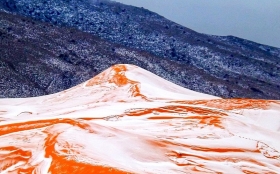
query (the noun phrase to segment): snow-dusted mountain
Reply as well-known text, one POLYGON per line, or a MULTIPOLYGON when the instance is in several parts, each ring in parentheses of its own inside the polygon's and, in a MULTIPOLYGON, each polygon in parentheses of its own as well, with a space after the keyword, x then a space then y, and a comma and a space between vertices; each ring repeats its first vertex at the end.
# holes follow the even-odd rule
POLYGON ((247 98, 280 99, 280 49, 263 45, 231 36, 225 37, 214 36, 198 33, 166 19, 159 15, 144 9, 104 0, 95 1, 87 0, 38 0, 34 1, 18 0, 1 0, 0 9, 6 12, 29 17, 25 18, 1 12, 1 51, 1 72, 9 72, 8 76, 4 73, 1 92, 2 97, 22 97, 48 94, 64 90, 81 83, 79 79, 91 76, 113 65, 111 62, 135 64, 177 84, 196 91, 227 98, 247 98), (106 45, 99 46, 108 49, 101 54, 97 50, 89 49, 102 43, 92 44, 93 34, 106 40, 106 45), (63 69, 53 69, 53 62, 59 62, 65 66, 78 68, 80 73, 67 72, 63 69), (7 85, 7 83, 18 84, 23 81, 27 81, 24 87, 7 85), (139 62, 139 56, 133 56, 131 49, 144 56, 139 62), (30 62, 38 62, 39 69, 31 67, 30 62), (119 51, 116 47, 120 47, 127 51, 119 51), (44 76, 46 71, 50 72, 48 77, 44 76), (33 19, 47 22, 41 23, 33 19), (101 58, 105 61, 95 61, 101 58), (81 39, 80 35, 86 36, 81 39), (73 28, 80 30, 76 32, 73 28), (100 66, 105 67, 101 70, 100 66))
POLYGON ((120 64, 111 67, 97 76, 77 86, 55 94, 39 97, 19 99, 0 99, 0 173, 95 173, 155 173, 236 173, 280 173, 280 102, 270 100, 224 99, 196 92, 180 87, 136 66, 120 64))

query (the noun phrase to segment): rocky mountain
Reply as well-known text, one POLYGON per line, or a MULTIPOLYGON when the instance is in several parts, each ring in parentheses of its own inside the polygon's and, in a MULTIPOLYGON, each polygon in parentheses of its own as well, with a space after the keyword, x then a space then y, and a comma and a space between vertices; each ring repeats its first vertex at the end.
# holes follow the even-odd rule
POLYGON ((9 62, 15 70, 9 68, 10 74, 2 74, 6 80, 2 80, 2 97, 21 97, 42 95, 57 92, 75 85, 108 67, 116 63, 127 63, 134 64, 149 70, 177 84, 193 90, 227 98, 249 98, 280 99, 280 49, 259 44, 231 36, 224 37, 201 34, 179 25, 145 9, 125 5, 111 1, 99 0, 84 0, 80 1, 74 0, 39 0, 35 1, 27 0, 4 0, 0 2, 0 7, 3 11, 1 19, 1 39, 6 41, 1 42, 1 61, 9 62), (63 68, 54 69, 32 68, 33 64, 19 66, 13 59, 24 59, 21 53, 22 50, 29 59, 24 61, 38 62, 45 61, 41 66, 54 66, 46 61, 62 60, 71 66, 79 67, 77 71, 72 71, 65 77, 63 68), (91 50, 91 44, 87 45, 77 41, 76 35, 84 35, 83 41, 90 43, 92 38, 106 44, 101 46, 99 42, 95 44, 104 51, 91 50), (19 86, 10 89, 6 83, 15 83, 25 81, 23 87, 19 86), (22 43, 15 42, 18 36, 26 42, 22 43), (115 45, 121 49, 130 50, 120 53, 115 45), (28 16, 36 20, 21 17, 17 15, 28 16), (43 45, 46 41, 45 36, 50 46, 43 45), (48 78, 43 74, 50 71, 48 78), (10 52, 6 47, 16 49, 10 52), (18 23, 9 21, 18 19, 18 23), (28 51, 24 51, 24 47, 29 47, 28 51), (139 59, 146 62, 139 64, 139 59), (46 50, 51 54, 44 55, 46 50), (30 23, 21 21, 23 18, 30 23), (101 58, 100 62, 93 61, 101 58), (18 14, 12 15, 4 12, 18 14), (19 30, 15 35, 14 30, 19 30), (16 80, 21 76, 21 81, 16 80), (27 30, 30 34, 24 34, 27 30), (18 48, 18 44, 23 46, 18 48), (18 72, 18 70, 26 72, 18 72))
MULTIPOLYGON (((180 63, 158 57, 145 52, 132 49, 106 41, 87 33, 82 32, 72 28, 58 27, 48 23, 36 21, 29 18, 9 14, 0 12, 0 23, 2 27, 0 30, 1 38, 0 57, 0 81, 1 97, 23 97, 44 95, 58 92, 79 84, 91 78, 107 68, 115 64, 126 63, 135 64, 155 73, 166 79, 181 85, 187 84, 197 90, 204 88, 207 90, 211 89, 209 81, 213 81, 213 78, 202 70, 196 68, 190 65, 181 65, 180 63), (198 79, 208 79, 201 82, 199 86, 196 86, 198 79)), ((242 90, 220 80, 214 85, 223 84, 234 90, 242 90)))
POLYGON ((226 173, 230 171, 237 174, 248 173, 280 173, 280 167, 280 102, 268 100, 236 99, 223 99, 185 89, 136 66, 120 64, 113 66, 91 79, 77 86, 55 94, 33 98, 15 99, 0 99, 0 173, 32 173, 45 174, 49 173, 74 174, 86 173, 93 174, 105 173, 120 174, 137 174, 148 173, 152 174, 205 173, 226 173))

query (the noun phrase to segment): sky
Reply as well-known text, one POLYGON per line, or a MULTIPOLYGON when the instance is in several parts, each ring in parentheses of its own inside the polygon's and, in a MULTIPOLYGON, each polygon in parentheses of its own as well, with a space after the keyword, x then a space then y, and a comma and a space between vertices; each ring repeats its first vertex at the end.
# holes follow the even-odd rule
POLYGON ((231 35, 254 41, 260 43, 280 48, 280 0, 115 0, 115 1, 134 6, 143 7, 149 10, 157 13, 177 23, 201 33, 226 36, 227 35, 231 35))

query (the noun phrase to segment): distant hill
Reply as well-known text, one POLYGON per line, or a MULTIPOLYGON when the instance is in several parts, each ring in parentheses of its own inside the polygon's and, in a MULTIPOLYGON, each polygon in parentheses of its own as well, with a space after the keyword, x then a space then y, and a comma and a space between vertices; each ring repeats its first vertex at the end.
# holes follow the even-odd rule
MULTIPOLYGON (((30 43, 36 43, 37 47, 29 48, 38 53, 37 49, 46 50, 43 37, 48 37, 49 47, 48 51, 52 52, 52 57, 56 59, 67 59, 69 64, 75 64, 67 57, 76 57, 77 61, 85 65, 85 70, 91 71, 91 67, 95 67, 97 72, 103 68, 113 65, 104 61, 101 65, 93 61, 94 54, 101 53, 105 58, 109 53, 108 61, 116 62, 119 60, 114 57, 115 53, 105 50, 101 52, 91 50, 91 45, 83 48, 88 51, 81 52, 82 43, 76 42, 76 47, 70 45, 75 44, 65 40, 76 37, 76 32, 86 36, 83 40, 99 37, 105 39, 110 48, 116 44, 122 48, 135 51, 145 55, 141 61, 145 59, 146 63, 141 65, 136 63, 138 57, 123 53, 123 60, 117 63, 131 63, 147 69, 175 83, 193 90, 227 98, 249 98, 280 99, 280 49, 259 44, 231 36, 223 37, 201 34, 179 25, 147 10, 110 1, 102 1, 52 0, 46 1, 2 0, 0 4, 2 10, 29 17, 46 22, 42 23, 30 19, 35 25, 23 21, 19 24, 13 23, 9 29, 10 24, 9 20, 22 17, 2 13, 10 18, 1 17, 1 23, 6 23, 1 29, 3 39, 4 35, 11 37, 1 44, 1 60, 12 60, 14 52, 4 49, 4 45, 13 47, 15 38, 19 36, 26 40, 25 47, 30 43), (12 33, 16 28, 23 30, 28 30, 40 33, 27 35, 20 31, 16 36, 12 33), (158 61, 150 61, 149 57, 156 57, 158 61), (50 23, 60 27, 49 26, 50 23), (74 31, 66 36, 69 30, 74 31), (45 30, 39 29, 45 25, 45 30), (51 34, 50 29, 55 31, 51 34)), ((53 90, 46 90, 48 83, 41 89, 40 85, 36 87, 35 93, 27 84, 26 89, 32 93, 20 91, 21 95, 14 95, 4 87, 1 97, 33 96, 57 92, 77 84, 80 79, 85 80, 96 73, 89 73, 85 71, 82 78, 74 75, 66 78, 71 80, 67 84, 63 79, 53 81, 53 90)), ((38 75, 23 80, 40 81, 51 81, 38 75)), ((37 58, 44 56, 35 56, 26 52, 25 56, 37 58)), ((63 76, 61 72, 57 72, 56 78, 63 76)), ((39 67, 37 74, 45 73, 39 67)), ((19 88, 12 88, 15 92, 23 89, 19 88)), ((1 80, 5 83, 11 83, 7 80, 1 80)), ((50 58, 44 58, 46 62, 50 58)), ((40 66, 51 66, 46 64, 40 66)), ((9 61, 13 64, 17 62, 9 61)))

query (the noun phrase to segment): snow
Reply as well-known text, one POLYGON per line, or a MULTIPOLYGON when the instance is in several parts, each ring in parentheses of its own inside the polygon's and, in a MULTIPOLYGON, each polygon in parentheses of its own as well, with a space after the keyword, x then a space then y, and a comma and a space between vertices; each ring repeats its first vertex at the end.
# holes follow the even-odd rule
POLYGON ((131 65, 115 65, 92 79, 71 89, 55 94, 40 97, 21 99, 0 99, 0 173, 69 173, 168 173, 229 173, 244 173, 248 172, 263 173, 280 173, 280 101, 237 99, 227 100, 185 89, 169 82, 141 68, 131 65))

